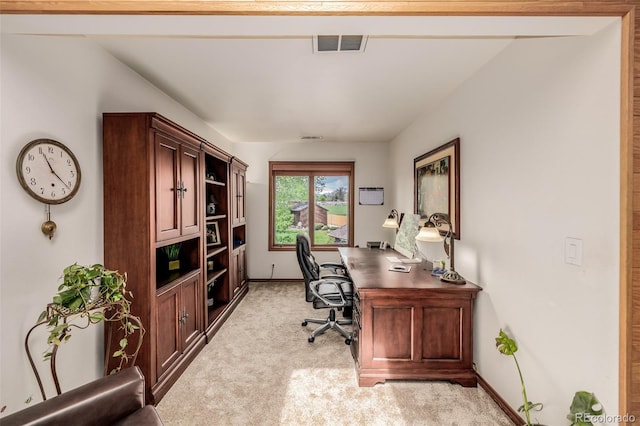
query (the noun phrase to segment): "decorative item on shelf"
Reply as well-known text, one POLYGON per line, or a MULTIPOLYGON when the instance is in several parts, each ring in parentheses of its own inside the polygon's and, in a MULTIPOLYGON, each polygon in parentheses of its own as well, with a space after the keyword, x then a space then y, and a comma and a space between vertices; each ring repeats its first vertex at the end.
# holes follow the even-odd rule
POLYGON ((213 181, 217 181, 217 178, 215 173, 211 170, 207 170, 206 175, 206 179, 209 180, 213 181))
POLYGON ((217 245, 221 245, 220 234, 218 222, 212 222, 207 224, 207 245, 213 246, 217 245))
POLYGON ((168 262, 168 270, 171 271, 179 270, 181 265, 180 266, 180 261, 179 256, 181 247, 181 243, 174 244, 168 245, 162 248, 163 251, 167 258, 168 262))
POLYGON ((456 284, 465 284, 466 280, 455 271, 454 264, 454 244, 455 236, 453 233, 451 223, 447 214, 441 213, 433 213, 428 219, 415 238, 416 241, 431 242, 443 242, 445 251, 449 257, 449 268, 440 278, 442 281, 456 284))
POLYGON ((207 215, 212 216, 210 215, 215 215, 216 209, 216 205, 217 203, 214 198, 212 194, 210 197, 210 201, 207 205, 207 215))
POLYGON ((384 222, 382 226, 386 228, 395 228, 395 229, 399 228, 400 220, 401 222, 400 216, 397 210, 396 209, 392 209, 388 217, 387 218, 384 222))
POLYGON ((207 301, 207 305, 210 307, 214 305, 215 301, 213 293, 214 288, 216 281, 217 280, 213 280, 208 284, 207 289, 208 296, 207 301))
POLYGON ((214 265, 215 265, 213 260, 208 260, 207 263, 207 270, 210 272, 214 270, 214 265))
POLYGON ((30 352, 28 343, 32 332, 41 325, 45 325, 49 330, 47 341, 51 348, 43 356, 50 361, 53 379, 58 395, 62 392, 57 375, 55 360, 59 346, 70 339, 72 328, 83 329, 103 321, 114 325, 122 336, 119 341, 119 347, 111 354, 110 339, 105 350, 105 376, 107 372, 107 361, 109 356, 120 359, 118 366, 109 373, 114 373, 126 366, 135 364, 145 331, 139 317, 132 315, 130 309, 132 294, 126 290, 126 275, 113 270, 109 270, 100 264, 85 266, 74 263, 64 269, 62 278, 63 282, 58 288, 58 292, 40 315, 37 323, 28 332, 25 341, 25 348, 44 400, 46 396, 40 377, 30 352), (127 341, 136 331, 138 335, 138 343, 132 350, 127 341), (74 323, 76 320, 87 321, 83 324, 74 323))

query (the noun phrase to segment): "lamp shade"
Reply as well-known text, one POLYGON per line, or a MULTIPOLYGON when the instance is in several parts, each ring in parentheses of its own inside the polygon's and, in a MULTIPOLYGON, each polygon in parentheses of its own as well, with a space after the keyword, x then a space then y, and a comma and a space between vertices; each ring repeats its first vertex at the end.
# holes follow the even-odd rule
POLYGON ((397 220, 395 217, 389 216, 385 221, 382 226, 386 228, 399 228, 399 225, 397 220))
POLYGON ((418 234, 415 238, 416 241, 431 242, 442 242, 443 239, 439 231, 436 227, 432 226, 425 226, 420 229, 418 234))
POLYGON ((385 221, 382 226, 386 228, 395 228, 395 229, 399 228, 399 218, 400 216, 396 209, 392 209, 390 213, 385 221))

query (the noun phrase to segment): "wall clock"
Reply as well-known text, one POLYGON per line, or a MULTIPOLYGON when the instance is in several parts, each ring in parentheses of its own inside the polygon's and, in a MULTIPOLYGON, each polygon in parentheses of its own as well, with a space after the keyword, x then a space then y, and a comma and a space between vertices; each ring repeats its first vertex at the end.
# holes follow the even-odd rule
POLYGON ((24 190, 33 198, 47 205, 47 220, 42 226, 42 231, 51 239, 56 229, 55 223, 50 220, 50 205, 65 203, 75 196, 79 188, 81 180, 81 172, 79 162, 71 150, 63 144, 57 141, 49 139, 36 139, 26 144, 19 153, 16 164, 17 177, 24 190))

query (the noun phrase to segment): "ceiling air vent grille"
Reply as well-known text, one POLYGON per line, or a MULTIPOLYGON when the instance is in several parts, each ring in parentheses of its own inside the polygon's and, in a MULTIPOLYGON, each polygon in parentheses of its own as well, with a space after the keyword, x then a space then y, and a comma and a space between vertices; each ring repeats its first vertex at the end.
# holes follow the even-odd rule
POLYGON ((313 37, 314 47, 314 52, 318 53, 337 52, 363 52, 366 45, 367 37, 363 35, 319 35, 313 37))

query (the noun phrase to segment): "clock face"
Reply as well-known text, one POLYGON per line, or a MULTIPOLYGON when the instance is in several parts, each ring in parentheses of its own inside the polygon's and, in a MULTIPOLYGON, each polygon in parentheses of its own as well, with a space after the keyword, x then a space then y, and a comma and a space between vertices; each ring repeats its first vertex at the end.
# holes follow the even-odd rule
POLYGON ((80 186, 81 176, 79 164, 73 153, 64 145, 59 142, 49 139, 37 139, 24 146, 17 159, 16 168, 18 178, 23 188, 36 200, 49 204, 61 204, 71 199, 77 192, 80 186))

